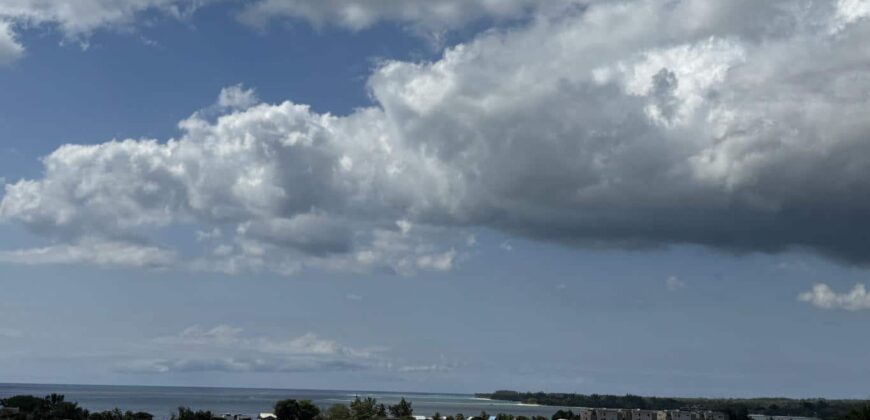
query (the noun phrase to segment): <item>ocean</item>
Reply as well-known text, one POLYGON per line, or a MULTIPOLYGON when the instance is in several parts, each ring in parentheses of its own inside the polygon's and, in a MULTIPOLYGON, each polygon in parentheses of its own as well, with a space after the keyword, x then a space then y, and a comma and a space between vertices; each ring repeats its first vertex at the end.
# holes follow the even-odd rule
POLYGON ((157 419, 168 419, 171 413, 181 406, 212 411, 217 414, 243 414, 255 417, 259 412, 271 412, 275 401, 288 398, 311 400, 323 410, 335 403, 348 403, 356 396, 365 397, 370 396, 385 404, 395 404, 402 396, 413 403, 414 414, 431 416, 437 411, 443 416, 461 413, 467 416, 479 414, 482 410, 490 414, 503 413, 528 416, 539 415, 549 417, 561 407, 529 405, 476 398, 472 395, 454 394, 408 393, 357 391, 229 388, 138 386, 20 384, 0 384, 0 399, 15 395, 29 395, 42 396, 52 393, 64 394, 68 401, 74 401, 93 412, 118 408, 125 410, 150 412, 157 419))

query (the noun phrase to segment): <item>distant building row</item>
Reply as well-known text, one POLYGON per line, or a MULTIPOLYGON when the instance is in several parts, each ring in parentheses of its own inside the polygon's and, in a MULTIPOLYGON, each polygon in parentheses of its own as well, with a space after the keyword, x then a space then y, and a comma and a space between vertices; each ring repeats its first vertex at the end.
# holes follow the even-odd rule
POLYGON ((728 420, 728 416, 724 413, 712 411, 665 410, 620 409, 595 408, 597 409, 585 409, 580 412, 580 416, 581 420, 728 420))

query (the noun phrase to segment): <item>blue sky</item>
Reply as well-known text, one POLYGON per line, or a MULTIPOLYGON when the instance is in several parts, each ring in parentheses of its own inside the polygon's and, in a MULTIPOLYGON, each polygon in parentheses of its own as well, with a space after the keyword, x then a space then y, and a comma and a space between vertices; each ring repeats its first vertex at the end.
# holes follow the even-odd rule
POLYGON ((110 5, 91 0, 69 9, 62 2, 18 0, 0 8, 0 178, 6 186, 0 204, 0 382, 193 385, 471 392, 505 389, 653 395, 868 397, 865 326, 870 312, 866 290, 868 186, 869 53, 862 41, 870 30, 870 3, 860 0, 808 2, 804 11, 774 0, 761 7, 730 1, 439 1, 369 2, 126 0, 110 5))

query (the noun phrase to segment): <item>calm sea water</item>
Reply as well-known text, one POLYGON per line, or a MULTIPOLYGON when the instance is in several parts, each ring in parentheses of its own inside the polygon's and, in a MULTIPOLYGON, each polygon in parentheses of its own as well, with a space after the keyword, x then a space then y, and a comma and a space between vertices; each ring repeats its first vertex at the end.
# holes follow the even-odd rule
POLYGON ((310 399, 323 409, 335 403, 348 403, 357 395, 363 397, 370 396, 386 404, 394 404, 403 396, 412 402, 415 414, 422 415, 431 415, 437 411, 443 415, 462 413, 466 415, 475 415, 484 410, 491 414, 502 413, 531 416, 536 415, 551 416, 559 407, 525 405, 508 402, 479 399, 469 395, 453 394, 397 393, 358 391, 300 390, 229 388, 179 387, 129 386, 71 385, 18 384, 0 384, 0 398, 16 395, 32 395, 41 396, 53 393, 65 394, 67 401, 76 401, 82 406, 92 411, 108 410, 117 407, 123 410, 142 411, 153 414, 156 419, 165 419, 179 406, 210 410, 219 414, 227 413, 253 415, 262 412, 271 412, 273 403, 281 398, 310 399))

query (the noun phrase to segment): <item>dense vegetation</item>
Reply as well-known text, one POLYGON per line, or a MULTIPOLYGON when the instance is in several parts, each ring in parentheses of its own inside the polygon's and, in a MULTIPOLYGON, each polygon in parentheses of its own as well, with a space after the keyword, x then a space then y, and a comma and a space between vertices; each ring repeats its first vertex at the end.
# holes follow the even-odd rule
POLYGON ((16 396, 0 400, 0 405, 4 408, 13 408, 17 410, 0 410, 0 419, 7 420, 152 420, 153 416, 147 413, 139 412, 135 413, 128 411, 122 412, 118 409, 108 411, 91 413, 74 402, 66 401, 63 395, 51 394, 45 397, 23 396, 16 396))
MULTIPOLYGON (((818 417, 824 419, 851 419, 858 420, 861 410, 870 403, 866 400, 839 400, 770 398, 732 399, 653 397, 645 397, 633 395, 618 396, 614 395, 588 395, 568 393, 519 392, 502 390, 489 394, 477 394, 478 397, 555 406, 599 408, 634 408, 660 410, 675 409, 696 409, 720 411, 729 414, 730 420, 745 420, 749 414, 818 417)), ((577 416, 564 410, 559 418, 573 418, 577 416)))
MULTIPOLYGON (((774 415, 804 416, 835 420, 870 420, 870 403, 860 400, 833 400, 815 399, 797 400, 780 398, 732 399, 666 398, 632 396, 526 393, 510 391, 499 391, 492 394, 481 394, 477 396, 501 400, 573 407, 606 408, 679 409, 705 409, 727 412, 732 420, 744 420, 748 413, 774 415)), ((274 412, 278 420, 372 420, 395 419, 410 420, 414 413, 412 403, 402 398, 397 404, 387 406, 370 397, 364 398, 357 397, 349 405, 335 404, 323 411, 309 400, 285 399, 275 403, 274 412)), ((149 413, 114 410, 92 413, 73 402, 66 401, 63 395, 53 394, 44 397, 18 396, 0 400, 0 420, 152 420, 153 416, 149 413)), ((180 407, 171 416, 171 420, 207 420, 222 419, 211 412, 180 407)), ((496 420, 534 420, 579 419, 579 412, 559 409, 551 418, 518 416, 501 413, 496 415, 496 420)), ((461 414, 443 416, 435 412, 431 420, 472 420, 461 414)), ((483 412, 473 417, 477 420, 487 420, 491 414, 483 412)))
POLYGON ((216 417, 211 411, 193 410, 187 407, 179 407, 176 412, 171 415, 171 420, 211 420, 216 417))

